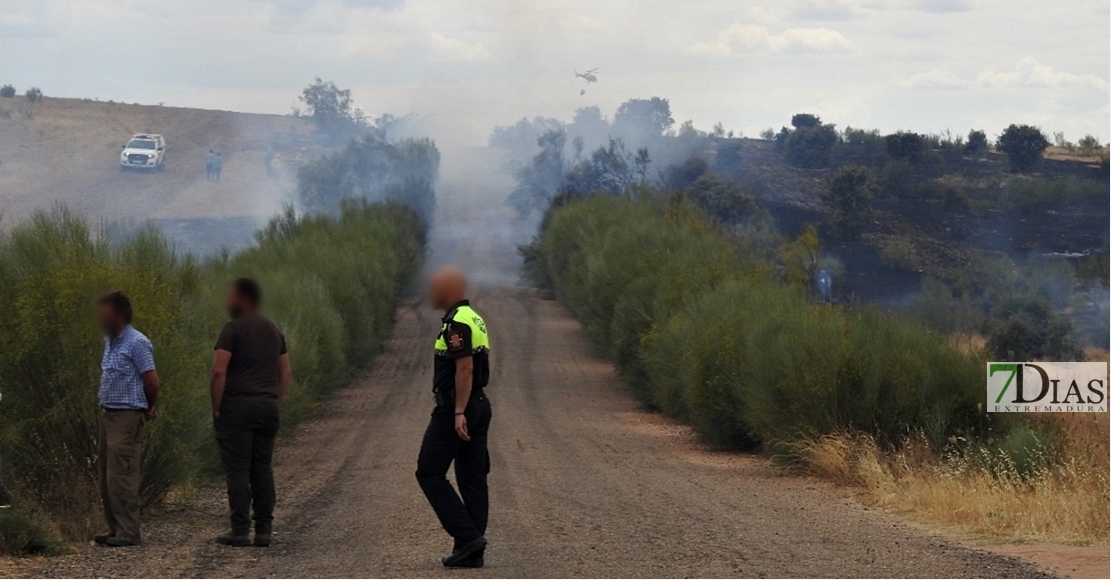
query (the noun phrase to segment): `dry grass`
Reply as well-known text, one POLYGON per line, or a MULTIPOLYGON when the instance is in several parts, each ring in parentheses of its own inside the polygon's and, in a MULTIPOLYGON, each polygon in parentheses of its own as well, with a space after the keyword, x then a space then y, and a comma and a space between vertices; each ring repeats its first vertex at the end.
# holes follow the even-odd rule
POLYGON ((798 444, 802 465, 812 473, 861 489, 866 502, 906 514, 924 522, 1002 541, 1035 541, 1089 545, 1108 545, 1109 520, 1109 423, 1107 414, 1074 414, 1034 418, 1032 426, 1054 435, 1047 466, 1028 476, 1021 476, 1013 464, 985 450, 941 457, 922 440, 910 440, 897 451, 882 451, 869 436, 855 434, 830 435, 798 444))
POLYGON ((1071 161, 1092 162, 1098 162, 1101 157, 1109 154, 1109 148, 1105 146, 1089 152, 1086 152, 1076 147, 1071 149, 1063 147, 1051 146, 1044 151, 1044 157, 1048 159, 1071 161))
POLYGON ((267 177, 263 162, 268 146, 283 150, 309 144, 315 128, 305 119, 276 115, 264 115, 47 97, 34 104, 24 98, 0 99, 0 203, 7 227, 56 201, 95 220, 253 216, 269 217, 280 209, 281 184, 267 177), (118 163, 121 145, 135 132, 160 132, 167 138, 167 171, 156 174, 120 173, 118 163), (203 155, 210 148, 223 152, 226 160, 225 177, 218 187, 204 180, 203 155))

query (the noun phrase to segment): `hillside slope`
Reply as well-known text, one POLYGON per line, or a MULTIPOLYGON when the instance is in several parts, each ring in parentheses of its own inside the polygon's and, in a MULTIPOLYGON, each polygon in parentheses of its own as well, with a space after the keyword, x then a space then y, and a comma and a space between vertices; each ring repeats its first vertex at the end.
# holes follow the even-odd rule
POLYGON ((293 153, 314 142, 314 128, 308 121, 294 117, 128 104, 76 99, 45 98, 36 104, 19 97, 0 100, 0 208, 6 225, 58 202, 98 220, 137 222, 150 220, 173 231, 179 220, 235 218, 255 222, 276 212, 294 184, 288 171, 282 179, 268 179, 264 161, 268 149, 293 153), (159 173, 120 172, 118 165, 120 146, 136 132, 162 133, 167 139, 166 171, 159 173), (204 177, 203 156, 208 149, 220 151, 226 160, 221 183, 208 183, 204 177))

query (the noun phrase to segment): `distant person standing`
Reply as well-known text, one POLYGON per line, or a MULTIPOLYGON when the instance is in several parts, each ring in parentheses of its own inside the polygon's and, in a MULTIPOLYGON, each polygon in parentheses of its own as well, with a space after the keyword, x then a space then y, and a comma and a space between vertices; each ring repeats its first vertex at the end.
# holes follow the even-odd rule
POLYGON ((231 532, 215 538, 218 543, 238 547, 251 545, 250 531, 253 506, 254 546, 269 546, 271 542, 273 511, 276 499, 271 462, 275 437, 279 428, 279 405, 289 390, 291 370, 284 336, 277 326, 259 313, 261 290, 257 282, 249 278, 241 278, 232 282, 228 290, 226 305, 231 320, 223 326, 216 343, 210 383, 212 408, 216 435, 226 476, 228 498, 231 515, 231 532))
POLYGON ((211 148, 205 156, 206 179, 212 181, 215 175, 215 166, 216 154, 211 148))
POLYGON ((264 163, 268 177, 272 178, 276 177, 275 164, 274 162, 277 154, 273 148, 269 148, 264 159, 264 163))
POLYGON ((149 339, 131 326, 132 308, 129 298, 121 291, 103 294, 97 301, 99 322, 106 335, 104 351, 101 362, 102 372, 98 395, 100 407, 98 458, 99 482, 109 533, 95 537, 95 543, 112 547, 132 546, 141 544, 139 492, 140 488, 141 430, 144 422, 156 419, 155 406, 160 386, 153 358, 153 348, 149 339))
POLYGON ((214 181, 219 182, 221 175, 224 162, 221 153, 217 152, 214 159, 213 163, 213 167, 214 181))

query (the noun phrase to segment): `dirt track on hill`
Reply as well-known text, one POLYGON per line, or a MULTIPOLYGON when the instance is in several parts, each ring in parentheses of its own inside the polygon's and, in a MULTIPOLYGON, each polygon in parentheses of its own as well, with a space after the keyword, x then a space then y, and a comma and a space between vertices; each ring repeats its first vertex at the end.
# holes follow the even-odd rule
MULTIPOLYGON (((489 393, 493 403, 490 547, 482 577, 738 577, 838 576, 843 577, 1014 577, 1039 575, 1037 570, 1015 560, 954 546, 864 508, 826 484, 784 474, 757 458, 701 451, 687 430, 640 411, 615 378, 609 364, 591 355, 580 327, 561 306, 522 289, 486 288, 473 294, 492 331, 494 372, 489 393)), ((415 458, 430 404, 430 343, 439 317, 413 304, 404 307, 387 350, 365 378, 336 394, 276 455, 279 490, 275 546, 269 549, 220 547, 209 540, 226 526, 222 496, 214 489, 146 525, 146 546, 116 551, 90 546, 73 555, 41 561, 45 567, 27 573, 51 576, 353 577, 382 576, 417 577, 445 575, 436 558, 451 546, 413 480, 415 458)))
POLYGON ((57 202, 91 219, 143 221, 149 219, 182 219, 244 217, 267 218, 277 211, 293 181, 268 178, 263 160, 269 147, 295 149, 311 137, 313 129, 307 120, 290 117, 47 97, 34 105, 22 99, 6 99, 0 103, 0 202, 6 223, 26 218, 33 211, 47 209, 57 202), (162 133, 167 139, 165 172, 154 173, 119 171, 120 146, 135 132, 162 133), (209 148, 221 152, 225 158, 224 174, 219 184, 205 181, 202 157, 209 148))

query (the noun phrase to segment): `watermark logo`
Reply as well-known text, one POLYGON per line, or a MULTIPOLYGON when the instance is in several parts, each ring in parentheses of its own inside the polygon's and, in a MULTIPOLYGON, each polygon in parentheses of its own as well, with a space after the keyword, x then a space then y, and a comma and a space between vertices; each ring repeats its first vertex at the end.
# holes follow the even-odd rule
POLYGON ((987 412, 1106 412, 1108 408, 1107 397, 1108 368, 1106 363, 1098 362, 1070 363, 1060 362, 988 362, 987 367, 987 412))

